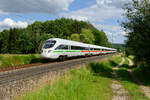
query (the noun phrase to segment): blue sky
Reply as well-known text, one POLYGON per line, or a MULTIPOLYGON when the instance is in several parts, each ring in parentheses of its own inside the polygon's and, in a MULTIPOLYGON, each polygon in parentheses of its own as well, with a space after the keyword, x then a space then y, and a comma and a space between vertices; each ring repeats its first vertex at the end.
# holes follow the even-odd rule
POLYGON ((24 28, 35 21, 39 21, 54 20, 54 19, 63 17, 76 19, 79 20, 89 21, 90 22, 96 27, 100 30, 104 30, 105 31, 110 42, 117 43, 124 43, 125 37, 125 33, 118 22, 124 20, 123 16, 121 15, 125 12, 122 8, 125 3, 131 2, 131 0, 11 0, 13 1, 7 0, 1 0, 0 3, 0 31, 14 27, 20 27, 24 28))
POLYGON ((69 7, 70 10, 79 10, 90 6, 96 4, 96 0, 76 0, 72 3, 71 4, 69 7))

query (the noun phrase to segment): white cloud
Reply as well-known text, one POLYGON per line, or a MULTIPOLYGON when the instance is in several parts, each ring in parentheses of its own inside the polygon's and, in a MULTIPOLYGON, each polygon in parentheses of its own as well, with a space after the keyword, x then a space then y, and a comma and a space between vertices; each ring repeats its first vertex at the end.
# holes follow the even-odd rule
POLYGON ((80 16, 86 18, 88 21, 93 22, 102 22, 107 19, 112 18, 120 18, 122 13, 125 12, 121 9, 118 9, 114 7, 99 7, 98 5, 95 5, 91 6, 87 8, 82 9, 77 11, 72 11, 68 13, 64 13, 60 15, 67 17, 65 16, 69 17, 80 16))
POLYGON ((114 32, 121 31, 123 29, 119 26, 113 25, 105 25, 99 24, 95 24, 95 26, 99 29, 101 29, 114 32))
POLYGON ((81 21, 88 21, 88 18, 83 16, 73 15, 69 15, 71 16, 66 15, 66 16, 63 17, 75 19, 81 21))
POLYGON ((97 4, 101 7, 102 6, 112 6, 118 8, 122 8, 124 5, 125 4, 132 2, 132 0, 96 0, 97 4))
POLYGON ((121 26, 113 25, 106 25, 98 24, 94 24, 94 25, 96 28, 104 30, 108 35, 112 35, 113 34, 115 36, 126 36, 126 32, 124 32, 121 26))
POLYGON ((109 36, 112 42, 116 40, 115 39, 114 33, 108 32, 107 34, 106 32, 107 36, 109 36))
POLYGON ((5 14, 9 14, 0 10, 0 15, 3 14, 4 15, 5 14))
POLYGON ((126 33, 124 31, 114 32, 105 31, 106 34, 110 42, 117 43, 124 43, 124 42, 126 39, 125 35, 126 37, 126 33))
POLYGON ((103 29, 107 36, 110 42, 119 43, 124 43, 124 40, 126 40, 125 36, 127 35, 126 32, 124 32, 122 28, 120 27, 122 26, 114 25, 106 25, 98 24, 94 24, 95 27, 99 29, 103 29))
POLYGON ((0 31, 5 30, 3 29, 16 28, 25 28, 29 25, 27 24, 29 23, 20 21, 15 21, 9 18, 6 18, 2 21, 0 21, 0 31))
POLYGON ((1 11, 9 13, 47 13, 54 14, 59 12, 68 10, 69 5, 75 0, 0 0, 0 7, 1 11))
POLYGON ((126 32, 122 31, 121 31, 117 34, 120 36, 127 36, 126 32))

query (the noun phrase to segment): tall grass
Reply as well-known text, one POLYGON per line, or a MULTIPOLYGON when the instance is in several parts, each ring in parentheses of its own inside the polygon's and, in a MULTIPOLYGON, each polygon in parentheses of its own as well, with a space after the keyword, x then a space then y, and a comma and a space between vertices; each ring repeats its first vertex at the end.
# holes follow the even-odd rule
POLYGON ((143 72, 143 68, 140 68, 144 66, 138 66, 133 69, 134 73, 136 76, 137 77, 139 77, 137 78, 145 84, 143 85, 149 86, 150 88, 150 73, 147 73, 147 70, 145 73, 145 69, 143 72))
MULTIPOLYGON (((21 98, 15 99, 18 100, 58 100, 111 100, 113 94, 111 88, 112 81, 111 78, 112 67, 115 67, 109 62, 113 60, 111 59, 107 60, 109 61, 105 61, 101 63, 91 63, 79 69, 75 69, 69 72, 69 73, 62 77, 56 82, 52 84, 48 84, 43 88, 38 91, 35 91, 31 93, 27 94, 21 98)), ((117 59, 119 59, 118 56, 117 59)))
MULTIPOLYGON (((146 68, 147 66, 146 67, 145 63, 141 63, 139 64, 135 64, 134 67, 133 69, 132 69, 135 75, 138 79, 144 83, 144 85, 146 85, 150 87, 150 73, 148 72, 148 68, 146 68)), ((129 56, 130 59, 135 63, 134 58, 134 56, 129 56)))
POLYGON ((1 53, 0 58, 0 68, 5 67, 13 66, 18 65, 29 64, 33 61, 32 60, 40 58, 40 55, 36 54, 21 55, 12 55, 6 54, 2 55, 1 53))

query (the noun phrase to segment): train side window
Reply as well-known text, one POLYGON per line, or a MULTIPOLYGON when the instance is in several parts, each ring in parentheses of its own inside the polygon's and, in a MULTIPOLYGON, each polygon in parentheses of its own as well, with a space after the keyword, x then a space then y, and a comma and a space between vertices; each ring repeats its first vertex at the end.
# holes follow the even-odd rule
POLYGON ((80 50, 85 50, 85 47, 80 47, 80 50))
POLYGON ((85 47, 75 46, 71 46, 71 50, 85 50, 85 47))
POLYGON ((81 50, 81 48, 77 46, 71 46, 71 50, 81 50))
POLYGON ((71 50, 76 50, 77 49, 76 46, 71 46, 71 50))
POLYGON ((101 49, 95 48, 94 49, 94 50, 98 50, 97 51, 101 49))
POLYGON ((56 48, 56 50, 65 49, 63 50, 68 50, 68 46, 66 45, 60 45, 56 48))
POLYGON ((85 47, 84 50, 89 50, 89 48, 85 47))
POLYGON ((92 48, 89 48, 89 50, 92 50, 92 48))
POLYGON ((89 48, 87 47, 82 47, 82 50, 89 50, 89 48))

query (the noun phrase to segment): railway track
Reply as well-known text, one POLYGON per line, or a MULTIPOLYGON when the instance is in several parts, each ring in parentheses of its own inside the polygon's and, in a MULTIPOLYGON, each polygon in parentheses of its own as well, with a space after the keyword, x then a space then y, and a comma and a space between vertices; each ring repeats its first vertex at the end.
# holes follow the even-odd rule
POLYGON ((47 72, 52 71, 59 71, 65 69, 69 68, 68 69, 75 67, 77 65, 83 64, 87 62, 91 62, 92 61, 101 59, 107 57, 107 55, 103 56, 97 56, 85 58, 81 58, 77 59, 69 60, 62 62, 57 63, 57 62, 45 64, 40 64, 38 67, 38 65, 27 68, 25 68, 17 70, 6 72, 3 73, 2 71, 0 74, 0 85, 7 84, 11 82, 23 79, 30 77, 41 75, 47 72))

